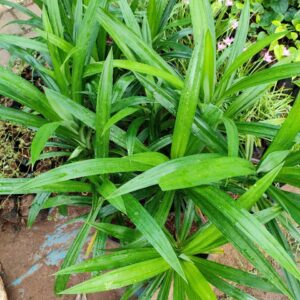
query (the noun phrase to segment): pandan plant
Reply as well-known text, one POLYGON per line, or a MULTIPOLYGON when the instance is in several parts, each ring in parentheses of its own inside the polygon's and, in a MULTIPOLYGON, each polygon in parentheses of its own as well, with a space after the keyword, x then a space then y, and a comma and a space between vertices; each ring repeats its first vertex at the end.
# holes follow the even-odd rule
POLYGON ((215 20, 209 0, 189 0, 189 13, 173 15, 173 7, 179 4, 174 0, 127 1, 87 0, 40 0, 35 2, 43 9, 41 18, 17 4, 2 0, 0 3, 17 8, 30 17, 25 23, 35 28, 38 37, 32 39, 9 35, 0 35, 0 46, 29 64, 44 82, 43 91, 6 68, 0 67, 0 94, 10 98, 22 105, 22 110, 0 106, 0 119, 28 127, 36 132, 31 148, 31 165, 44 158, 65 156, 65 163, 34 178, 0 179, 0 191, 1 195, 22 194, 36 194, 28 219, 28 226, 32 225, 40 210, 57 206, 63 212, 67 206, 79 205, 90 208, 89 214, 82 216, 82 226, 56 275, 55 293, 59 295, 101 292, 124 287, 123 299, 134 297, 149 299, 158 291, 158 299, 167 299, 171 295, 176 299, 216 299, 213 287, 236 299, 255 299, 235 285, 244 286, 285 295, 290 299, 300 299, 300 272, 286 237, 287 231, 299 242, 299 232, 295 224, 300 222, 300 195, 283 191, 280 186, 287 184, 300 187, 299 147, 300 113, 300 96, 295 100, 292 109, 280 127, 265 122, 239 122, 240 113, 252 109, 262 94, 279 80, 300 75, 300 63, 293 62, 292 57, 240 78, 238 71, 269 44, 284 37, 289 32, 282 32, 271 35, 245 48, 249 24, 249 0, 245 1, 231 45, 224 51, 218 53, 216 33, 220 19, 215 20), (207 257, 211 253, 218 253, 226 243, 230 243, 257 269, 255 274, 210 261, 207 257), (253 160, 244 142, 245 137, 260 137, 266 144, 262 157, 253 160), (92 278, 74 286, 68 286, 70 275, 89 271, 92 278), (93 257, 77 263, 91 231, 94 235, 89 245, 93 257), (107 240, 112 237, 119 242, 119 246, 111 251, 104 251, 107 240), (283 269, 282 277, 271 263, 270 257, 283 269), (59 151, 43 153, 43 148, 55 145, 59 151), (182 41, 189 38, 189 44, 182 41))

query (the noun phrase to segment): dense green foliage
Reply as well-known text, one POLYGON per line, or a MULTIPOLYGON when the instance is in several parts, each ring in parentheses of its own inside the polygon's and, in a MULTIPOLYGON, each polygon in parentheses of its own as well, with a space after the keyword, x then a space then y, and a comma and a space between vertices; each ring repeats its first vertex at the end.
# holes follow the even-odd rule
POLYGON ((274 52, 277 59, 284 57, 284 49, 288 49, 288 53, 292 53, 297 55, 298 59, 300 59, 300 45, 299 41, 300 27, 300 0, 262 0, 260 1, 253 1, 253 9, 252 9, 254 16, 253 21, 250 26, 252 35, 256 36, 260 39, 265 38, 267 34, 288 30, 289 32, 284 42, 280 43, 274 43, 271 48, 274 52))
MULTIPOLYGON (((240 71, 258 54, 272 43, 289 35, 288 31, 273 34, 255 43, 248 41, 250 17, 250 3, 246 0, 241 11, 238 27, 233 31, 234 39, 223 52, 217 50, 218 40, 228 28, 222 24, 224 14, 208 1, 190 0, 189 7, 174 0, 127 1, 87 0, 36 0, 42 9, 42 18, 17 5, 30 19, 24 22, 36 28, 38 38, 32 39, 0 34, 0 46, 26 62, 38 72, 44 83, 44 92, 4 67, 0 67, 0 94, 21 103, 22 110, 0 106, 0 119, 25 126, 37 131, 31 147, 31 165, 44 157, 43 149, 54 142, 61 152, 47 152, 47 158, 63 155, 68 158, 63 165, 33 178, 14 179, 0 178, 0 195, 36 193, 29 217, 30 227, 41 209, 55 207, 63 208, 74 205, 91 207, 89 214, 82 217, 83 224, 56 276, 55 290, 57 294, 89 293, 127 287, 122 298, 127 299, 136 294, 142 299, 149 299, 159 289, 158 299, 167 299, 172 286, 175 299, 216 299, 212 285, 235 299, 255 299, 236 287, 235 283, 254 288, 283 294, 292 299, 300 299, 300 272, 282 228, 284 228, 299 241, 299 232, 294 224, 300 223, 300 195, 280 190, 280 185, 285 183, 300 187, 300 153, 297 149, 300 139, 300 96, 296 99, 290 112, 280 126, 264 122, 240 121, 240 115, 251 110, 271 87, 276 86, 277 81, 300 76, 300 64, 292 55, 278 63, 246 74, 240 71), (229 241, 257 270, 257 275, 203 259, 229 241), (252 159, 253 144, 244 141, 252 137, 260 137, 267 145, 262 157, 252 159), (91 271, 91 279, 72 287, 67 286, 71 274, 91 271), (77 263, 90 232, 96 233, 88 247, 93 250, 93 258, 77 263), (104 252, 106 242, 111 236, 119 241, 119 248, 109 253, 104 252), (269 260, 270 256, 283 270, 284 278, 277 272, 269 260), (182 14, 178 12, 178 7, 184 7, 182 14)), ((1 4, 10 5, 8 1, 0 0, 1 4)))

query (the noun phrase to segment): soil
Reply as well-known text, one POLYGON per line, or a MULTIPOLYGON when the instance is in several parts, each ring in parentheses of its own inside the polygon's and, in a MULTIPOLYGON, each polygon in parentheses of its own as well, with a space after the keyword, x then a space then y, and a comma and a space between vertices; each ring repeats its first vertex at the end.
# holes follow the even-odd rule
MULTIPOLYGON (((1 237, 0 258, 0 265, 2 265, 2 271, 1 275, 5 285, 9 300, 50 300, 59 299, 63 300, 76 299, 76 295, 56 298, 53 291, 55 277, 53 275, 59 268, 68 248, 79 230, 81 223, 66 224, 68 218, 58 217, 54 210, 46 220, 36 223, 31 230, 23 226, 16 231, 14 227, 9 224, 4 225, 0 233, 1 237)), ((87 300, 115 300, 120 299, 120 291, 113 291, 105 293, 100 293, 92 295, 87 295, 87 300)), ((70 285, 73 285, 89 278, 88 275, 76 276, 71 277, 70 285)), ((82 214, 82 209, 74 208, 70 212, 72 217, 82 214)), ((117 245, 110 241, 107 248, 112 248, 117 245)))

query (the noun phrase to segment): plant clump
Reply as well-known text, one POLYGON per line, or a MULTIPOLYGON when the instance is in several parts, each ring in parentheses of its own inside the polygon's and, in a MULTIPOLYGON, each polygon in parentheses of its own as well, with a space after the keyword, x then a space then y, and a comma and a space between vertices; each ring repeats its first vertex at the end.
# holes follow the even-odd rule
POLYGON ((42 209, 57 208, 64 216, 73 205, 86 208, 80 219, 82 225, 56 275, 55 290, 56 295, 93 293, 124 288, 122 299, 151 299, 156 292, 158 299, 199 299, 208 300, 217 299, 214 288, 235 299, 255 299, 248 291, 240 289, 239 285, 286 296, 290 299, 300 299, 300 272, 285 229, 299 242, 299 230, 295 224, 300 225, 299 194, 281 189, 284 184, 300 187, 299 149, 300 125, 300 97, 295 87, 300 75, 300 64, 296 53, 291 53, 278 61, 271 52, 275 43, 284 41, 290 31, 279 31, 260 39, 249 38, 252 7, 249 0, 241 2, 227 1, 193 0, 181 2, 173 0, 127 1, 35 0, 42 10, 41 17, 9 1, 0 2, 20 9, 31 18, 26 22, 36 29, 38 37, 33 39, 0 34, 0 45, 30 65, 40 80, 20 76, 0 66, 0 94, 18 103, 16 107, 0 105, 0 120, 27 127, 34 131, 29 153, 29 165, 33 170, 43 161, 61 158, 61 165, 51 165, 48 171, 25 178, 0 178, 0 195, 34 195, 27 222, 30 228, 42 209), (208 255, 222 252, 222 247, 229 243, 252 265, 255 273, 208 260, 208 255), (74 286, 68 284, 73 273, 91 273, 90 278, 74 286), (105 252, 107 241, 111 238, 120 242, 113 251, 105 252), (292 93, 280 88, 280 84, 288 79, 292 93), (85 246, 89 249, 83 261, 78 262, 85 246), (234 10, 237 17, 233 23, 230 17, 234 10), (91 231, 94 237, 87 241, 91 231))

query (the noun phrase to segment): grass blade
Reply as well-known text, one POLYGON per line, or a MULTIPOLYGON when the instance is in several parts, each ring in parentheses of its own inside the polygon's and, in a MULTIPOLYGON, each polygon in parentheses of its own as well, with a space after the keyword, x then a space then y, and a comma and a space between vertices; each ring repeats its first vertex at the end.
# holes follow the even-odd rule
POLYGON ((56 273, 58 275, 80 273, 98 271, 104 271, 127 266, 128 265, 156 258, 160 255, 152 248, 144 248, 142 249, 133 249, 121 250, 113 252, 109 254, 90 259, 75 265, 62 269, 56 273))
POLYGON ((234 122, 233 120, 224 117, 223 120, 226 130, 228 146, 228 156, 233 157, 238 157, 239 149, 239 135, 237 127, 234 122))
POLYGON ((177 158, 183 156, 186 152, 189 140, 198 102, 201 82, 201 78, 198 77, 201 71, 201 50, 199 43, 194 50, 189 66, 189 68, 181 95, 177 112, 175 125, 173 135, 173 139, 171 151, 171 158, 177 158))
POLYGON ((60 293, 61 294, 72 294, 91 293, 105 291, 119 288, 138 283, 150 278, 154 277, 165 271, 169 269, 168 264, 161 258, 155 258, 157 259, 148 260, 128 266, 117 269, 100 276, 95 277, 87 281, 70 288, 60 293))
POLYGON ((96 113, 96 122, 95 126, 96 132, 96 141, 95 156, 96 158, 107 157, 109 150, 109 142, 110 132, 104 132, 104 128, 106 124, 110 117, 111 111, 112 92, 113 84, 113 55, 111 50, 104 65, 103 72, 101 76, 98 88, 97 102, 96 113))
POLYGON ((31 147, 31 156, 30 163, 34 166, 35 163, 38 159, 48 140, 53 134, 56 130, 61 124, 61 122, 57 122, 53 123, 49 123, 42 126, 37 132, 32 142, 31 147))
POLYGON ((92 159, 68 164, 51 170, 38 176, 22 187, 28 190, 46 185, 52 184, 82 177, 105 174, 124 172, 145 171, 153 166, 158 165, 166 161, 166 157, 161 154, 148 152, 150 153, 142 153, 133 155, 129 157, 117 158, 108 158, 92 159))
POLYGON ((163 191, 178 189, 182 189, 201 185, 205 185, 232 177, 245 176, 255 174, 255 170, 253 165, 249 161, 239 158, 223 157, 218 158, 213 158, 202 161, 198 163, 194 162, 192 169, 190 165, 185 165, 170 173, 161 177, 159 180, 159 185, 163 191))
POLYGON ((50 197, 51 193, 41 193, 37 194, 32 203, 30 208, 27 222, 27 226, 30 228, 31 228, 35 221, 41 209, 43 209, 43 206, 44 204, 47 200, 50 197))
POLYGON ((273 83, 279 80, 288 78, 300 75, 300 63, 292 63, 288 64, 277 66, 254 73, 254 74, 240 80, 236 83, 232 85, 229 89, 224 92, 224 98, 229 96, 245 89, 259 85, 270 83, 273 83))
POLYGON ((291 293, 285 286, 280 278, 258 249, 258 245, 263 249, 286 269, 297 278, 300 278, 300 272, 291 258, 273 236, 267 230, 263 225, 247 212, 236 208, 232 199, 228 195, 213 188, 199 188, 195 190, 202 200, 198 198, 194 200, 203 210, 207 214, 209 218, 218 228, 249 261, 258 268, 259 271, 284 293, 292 299, 291 293), (234 234, 229 232, 234 229, 234 234))
POLYGON ((200 154, 198 155, 193 155, 169 161, 154 168, 149 170, 129 181, 122 186, 114 193, 109 197, 114 197, 126 194, 141 189, 155 185, 159 183, 160 178, 175 171, 180 168, 187 166, 191 167, 198 163, 199 165, 203 161, 216 157, 220 156, 216 154, 200 154))
POLYGON ((271 153, 275 151, 290 150, 290 149, 294 144, 295 139, 297 135, 300 131, 300 124, 299 120, 300 110, 300 92, 290 112, 282 126, 276 135, 270 146, 264 155, 264 158, 271 153))
POLYGON ((185 273, 187 277, 189 289, 190 287, 197 296, 197 299, 204 300, 210 300, 217 299, 211 287, 205 278, 196 266, 191 262, 184 261, 182 264, 185 273))

